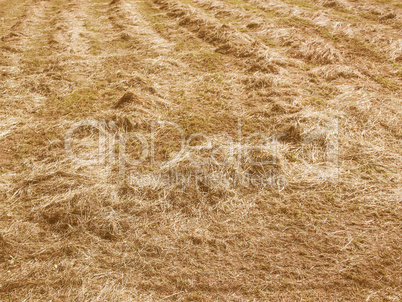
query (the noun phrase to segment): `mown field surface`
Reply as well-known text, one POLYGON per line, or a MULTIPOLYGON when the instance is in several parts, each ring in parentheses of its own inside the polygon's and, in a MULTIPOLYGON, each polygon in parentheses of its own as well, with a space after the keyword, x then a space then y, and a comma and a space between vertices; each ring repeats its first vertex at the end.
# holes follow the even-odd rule
MULTIPOLYGON (((0 301, 402 301, 401 179, 402 153, 402 6, 400 0, 112 0, 0 0, 0 301), (99 121, 107 135, 104 163, 85 165, 73 160, 66 150, 66 137, 73 124, 84 120, 99 121), (217 180, 205 182, 194 179, 185 186, 176 182, 162 183, 157 177, 173 171, 188 176, 202 172, 208 175, 229 175, 233 178, 249 175, 265 177, 267 172, 284 180, 280 185, 239 184, 217 180), (121 159, 124 150, 127 157, 139 159, 141 153, 138 136, 129 138, 126 148, 122 150, 121 138, 129 132, 140 133, 148 143, 155 132, 154 161, 147 157, 140 165, 129 165, 121 159), (154 122, 168 121, 180 126, 186 139, 193 138, 193 146, 204 146, 180 153, 180 134, 175 127, 154 122), (252 152, 247 148, 260 143, 261 137, 261 133, 273 139, 275 147, 252 152), (133 182, 129 175, 139 175, 146 183, 133 182), (193 158, 211 160, 201 166, 193 158), (168 165, 161 166, 159 161, 174 158, 168 165), (126 93, 125 102, 117 102, 126 93)), ((88 159, 96 157, 99 132, 90 127, 82 127, 73 134, 74 153, 88 159)))

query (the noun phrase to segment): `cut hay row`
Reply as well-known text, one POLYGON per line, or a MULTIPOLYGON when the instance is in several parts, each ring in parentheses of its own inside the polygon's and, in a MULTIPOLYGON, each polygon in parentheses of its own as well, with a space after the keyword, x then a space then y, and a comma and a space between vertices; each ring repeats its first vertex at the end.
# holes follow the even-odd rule
POLYGON ((268 48, 264 45, 246 35, 239 32, 234 28, 230 26, 221 23, 214 18, 205 14, 200 10, 196 8, 181 4, 180 2, 157 0, 155 3, 159 5, 161 9, 168 11, 168 15, 177 19, 180 26, 183 26, 196 33, 198 37, 216 47, 216 52, 224 54, 231 54, 237 57, 243 58, 252 57, 259 58, 260 64, 264 65, 264 60, 268 60, 269 64, 269 57, 276 55, 272 53, 268 54, 268 48))
MULTIPOLYGON (((230 24, 239 30, 246 33, 260 43, 269 45, 271 54, 280 54, 282 58, 286 56, 289 63, 289 56, 305 60, 307 63, 320 64, 342 63, 355 66, 356 70, 362 72, 373 81, 391 89, 396 86, 387 84, 381 79, 385 74, 389 75, 389 70, 395 68, 394 62, 398 62, 401 49, 398 45, 398 36, 397 31, 387 28, 382 28, 387 39, 381 38, 371 30, 366 27, 360 27, 360 21, 353 28, 357 28, 356 34, 351 35, 349 29, 348 33, 338 32, 337 29, 344 29, 349 27, 342 25, 343 20, 334 20, 337 26, 327 28, 325 24, 311 24, 304 20, 312 20, 317 16, 305 16, 297 17, 289 13, 279 13, 271 7, 263 8, 256 2, 252 2, 256 7, 251 6, 246 2, 239 2, 235 4, 224 1, 215 2, 212 4, 208 1, 194 1, 201 7, 213 14, 224 23, 230 24), (361 35, 371 35, 373 39, 366 39, 371 46, 360 40, 361 35), (374 66, 367 63, 367 56, 372 57, 374 66), (304 33, 307 29, 310 33, 311 37, 307 40, 304 33), (379 59, 384 53, 388 58, 388 62, 379 59), (243 23, 249 23, 245 28, 238 25, 243 23), (376 39, 382 40, 380 45, 376 39), (365 56, 364 61, 359 57, 365 56), (257 12, 259 17, 255 19, 257 12), (295 27, 296 23, 300 26, 295 27)), ((400 67, 398 67, 391 81, 396 84, 400 67)))

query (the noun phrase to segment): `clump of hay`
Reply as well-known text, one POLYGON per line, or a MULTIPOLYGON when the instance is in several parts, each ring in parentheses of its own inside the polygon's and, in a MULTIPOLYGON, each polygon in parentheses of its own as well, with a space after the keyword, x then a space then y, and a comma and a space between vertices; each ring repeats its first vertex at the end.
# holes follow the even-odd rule
POLYGON ((362 75, 359 71, 352 67, 346 65, 334 64, 330 64, 332 65, 327 65, 318 67, 311 70, 310 70, 309 74, 313 76, 324 78, 326 80, 330 81, 335 80, 339 78, 346 78, 344 79, 353 78, 358 78, 362 77, 362 75))
POLYGON ((296 52, 296 56, 305 60, 312 63, 321 64, 331 64, 341 62, 343 61, 341 53, 330 43, 325 43, 321 41, 315 39, 311 39, 301 44, 296 52))

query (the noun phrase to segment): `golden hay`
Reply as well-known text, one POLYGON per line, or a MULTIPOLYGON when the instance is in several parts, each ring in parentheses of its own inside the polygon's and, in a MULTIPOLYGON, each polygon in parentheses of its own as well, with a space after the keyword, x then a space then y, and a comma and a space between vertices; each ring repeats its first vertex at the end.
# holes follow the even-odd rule
POLYGON ((401 301, 401 196, 402 130, 401 7, 399 0, 332 1, 258 0, 107 0, 0 1, 0 301, 401 301))

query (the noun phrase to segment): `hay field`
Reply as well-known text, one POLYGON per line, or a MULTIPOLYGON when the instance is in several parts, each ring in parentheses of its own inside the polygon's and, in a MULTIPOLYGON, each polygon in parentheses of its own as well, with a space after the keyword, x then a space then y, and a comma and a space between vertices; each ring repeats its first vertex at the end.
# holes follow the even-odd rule
POLYGON ((402 151, 402 3, 398 0, 7 0, 0 0, 0 301, 402 301, 402 151))

